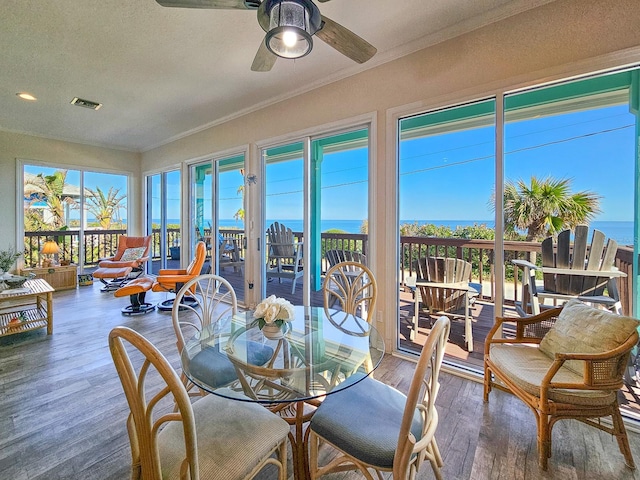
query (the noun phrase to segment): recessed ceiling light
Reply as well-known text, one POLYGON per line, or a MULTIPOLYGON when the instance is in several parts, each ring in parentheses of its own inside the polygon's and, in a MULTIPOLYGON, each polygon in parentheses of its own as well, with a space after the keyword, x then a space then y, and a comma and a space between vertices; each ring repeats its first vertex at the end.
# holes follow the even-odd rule
POLYGON ((18 97, 24 100, 31 101, 36 101, 37 99, 36 97, 26 92, 20 92, 16 94, 18 97))

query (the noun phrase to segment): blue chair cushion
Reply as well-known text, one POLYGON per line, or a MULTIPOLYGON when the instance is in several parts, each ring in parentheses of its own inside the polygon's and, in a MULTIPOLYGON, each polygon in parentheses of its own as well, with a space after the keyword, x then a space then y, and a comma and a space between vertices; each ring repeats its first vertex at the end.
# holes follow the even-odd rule
MULTIPOLYGON (((228 385, 238 379, 234 366, 227 357, 226 353, 220 351, 221 345, 217 344, 218 345, 207 347, 198 353, 190 360, 189 369, 193 377, 198 379, 211 387, 216 388, 228 385)), ((249 341, 246 349, 248 357, 247 362, 252 365, 263 365, 269 361, 275 352, 272 347, 257 342, 249 341)))
MULTIPOLYGON (((358 383, 328 396, 318 408, 311 419, 310 428, 317 434, 351 456, 376 467, 388 469, 392 468, 407 396, 397 390, 370 377, 362 378, 364 374, 356 373, 346 380, 358 383)), ((411 430, 418 441, 422 435, 422 417, 416 409, 411 430)))

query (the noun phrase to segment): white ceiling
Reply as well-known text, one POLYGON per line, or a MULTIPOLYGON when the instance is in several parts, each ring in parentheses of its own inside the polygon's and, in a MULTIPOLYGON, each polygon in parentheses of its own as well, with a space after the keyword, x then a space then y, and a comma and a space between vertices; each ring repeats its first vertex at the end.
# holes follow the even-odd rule
POLYGON ((247 10, 211 10, 162 7, 153 0, 3 0, 0 21, 0 129, 88 144, 135 151, 144 151, 236 115, 375 66, 432 44, 551 1, 547 0, 336 0, 317 4, 323 14, 353 31, 375 46, 379 52, 368 62, 360 66, 315 38, 313 52, 296 61, 279 59, 271 72, 251 72, 250 67, 264 33, 257 23, 256 12, 247 10), (104 104, 98 112, 74 106, 69 103, 75 96, 104 104), (25 102, 15 95, 25 90, 38 98, 38 102, 25 102))

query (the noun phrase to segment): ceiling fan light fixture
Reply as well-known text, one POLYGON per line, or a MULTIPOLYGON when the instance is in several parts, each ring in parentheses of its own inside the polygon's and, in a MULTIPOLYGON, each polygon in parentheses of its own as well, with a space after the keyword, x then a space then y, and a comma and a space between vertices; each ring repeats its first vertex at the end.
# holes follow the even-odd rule
POLYGON ((318 28, 311 22, 314 8, 318 8, 312 3, 299 0, 281 0, 272 2, 268 11, 269 21, 269 27, 265 39, 266 46, 272 53, 280 57, 290 59, 300 58, 308 54, 312 49, 313 45, 312 36, 318 28))

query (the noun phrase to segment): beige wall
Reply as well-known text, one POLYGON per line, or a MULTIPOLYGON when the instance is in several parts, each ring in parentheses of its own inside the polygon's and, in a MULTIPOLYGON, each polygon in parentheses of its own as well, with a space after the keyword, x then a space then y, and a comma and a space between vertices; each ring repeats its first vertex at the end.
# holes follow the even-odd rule
MULTIPOLYGON (((19 134, 0 131, 0 192, 2 192, 2 204, 0 208, 0 250, 10 245, 16 245, 16 221, 17 209, 16 200, 22 189, 17 182, 17 159, 40 162, 50 162, 56 166, 67 168, 81 167, 101 171, 130 174, 133 195, 129 199, 130 205, 134 208, 132 214, 139 218, 141 205, 139 192, 141 188, 140 171, 140 154, 107 149, 19 134)), ((134 224, 142 223, 133 218, 134 224)))

